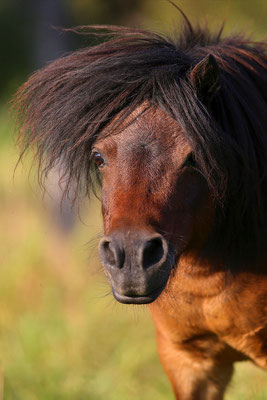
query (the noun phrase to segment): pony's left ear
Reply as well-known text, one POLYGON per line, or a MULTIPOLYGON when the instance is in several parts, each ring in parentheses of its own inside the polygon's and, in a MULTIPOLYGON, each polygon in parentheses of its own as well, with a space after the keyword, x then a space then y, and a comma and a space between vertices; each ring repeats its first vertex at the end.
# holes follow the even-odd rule
POLYGON ((211 101, 220 88, 220 72, 219 67, 215 58, 213 55, 209 54, 194 67, 189 74, 189 78, 191 83, 196 90, 198 98, 205 104, 208 105, 211 101))

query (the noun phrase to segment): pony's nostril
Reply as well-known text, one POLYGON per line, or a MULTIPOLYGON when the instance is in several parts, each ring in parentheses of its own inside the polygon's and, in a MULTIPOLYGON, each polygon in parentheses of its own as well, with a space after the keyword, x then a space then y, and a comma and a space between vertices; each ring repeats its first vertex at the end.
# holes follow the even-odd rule
POLYGON ((164 255, 164 250, 162 240, 160 237, 156 237, 146 242, 145 246, 143 250, 143 255, 142 262, 143 268, 148 268, 156 264, 163 259, 164 255))
POLYGON ((103 238, 100 243, 99 248, 100 257, 103 264, 107 267, 115 267, 122 268, 124 264, 125 257, 125 253, 123 249, 121 249, 118 243, 114 240, 110 238, 106 239, 107 238, 103 238))
POLYGON ((102 250, 104 257, 106 263, 112 266, 114 266, 116 263, 116 258, 113 250, 109 241, 104 241, 106 242, 102 242, 102 250))
POLYGON ((124 233, 121 236, 117 235, 103 237, 99 244, 99 252, 102 263, 106 268, 117 269, 122 269, 125 265, 129 271, 139 267, 146 269, 150 267, 160 267, 165 261, 168 251, 168 245, 164 238, 160 234, 149 235, 136 235, 129 239, 124 233))

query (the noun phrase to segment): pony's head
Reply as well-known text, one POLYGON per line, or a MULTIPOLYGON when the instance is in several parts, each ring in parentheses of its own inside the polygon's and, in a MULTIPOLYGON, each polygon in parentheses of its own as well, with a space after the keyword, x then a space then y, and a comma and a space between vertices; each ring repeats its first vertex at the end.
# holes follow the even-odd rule
POLYGON ((154 300, 164 288, 180 254, 192 246, 201 246, 211 224, 212 203, 206 182, 194 166, 192 148, 181 128, 168 114, 158 107, 149 107, 145 103, 118 126, 115 121, 115 131, 111 129, 108 135, 99 135, 92 149, 92 156, 102 174, 102 206, 105 234, 99 245, 100 255, 108 279, 111 284, 115 298, 123 303, 148 303, 154 300))
POLYGON ((102 204, 105 234, 99 245, 101 259, 117 300, 126 303, 148 303, 154 301, 164 288, 180 257, 187 254, 212 260, 214 268, 231 268, 239 265, 252 254, 260 254, 266 225, 264 202, 266 198, 266 139, 265 130, 267 125, 263 89, 266 63, 261 45, 251 43, 240 38, 220 39, 220 34, 212 36, 209 32, 188 25, 176 42, 148 32, 122 28, 110 28, 113 38, 98 46, 76 52, 56 61, 34 74, 18 93, 16 101, 21 128, 21 140, 23 151, 30 145, 36 146, 41 168, 45 175, 50 168, 60 163, 69 184, 88 193, 93 177, 97 175, 102 185, 102 204))

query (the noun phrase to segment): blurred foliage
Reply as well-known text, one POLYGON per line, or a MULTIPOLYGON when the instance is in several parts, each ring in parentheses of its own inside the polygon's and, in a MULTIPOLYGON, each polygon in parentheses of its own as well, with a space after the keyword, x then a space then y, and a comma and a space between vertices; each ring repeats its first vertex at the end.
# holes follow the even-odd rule
POLYGON ((0 77, 0 98, 7 96, 16 88, 21 81, 22 77, 26 76, 27 72, 31 70, 30 61, 29 31, 28 30, 29 23, 27 10, 22 1, 8 0, 1 0, 0 5, 0 77))
POLYGON ((102 24, 115 24, 126 25, 135 19, 136 14, 138 14, 138 9, 139 11, 144 0, 133 0, 129 1, 121 0, 75 0, 70 0, 70 7, 72 11, 73 18, 75 25, 102 24))

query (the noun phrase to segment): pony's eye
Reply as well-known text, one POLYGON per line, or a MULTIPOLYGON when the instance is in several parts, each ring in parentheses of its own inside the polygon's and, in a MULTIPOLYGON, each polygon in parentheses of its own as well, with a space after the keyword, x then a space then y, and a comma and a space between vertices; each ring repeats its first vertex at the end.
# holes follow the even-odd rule
POLYGON ((98 151, 93 151, 92 156, 92 158, 97 166, 100 168, 101 168, 105 165, 105 161, 104 159, 98 151))

